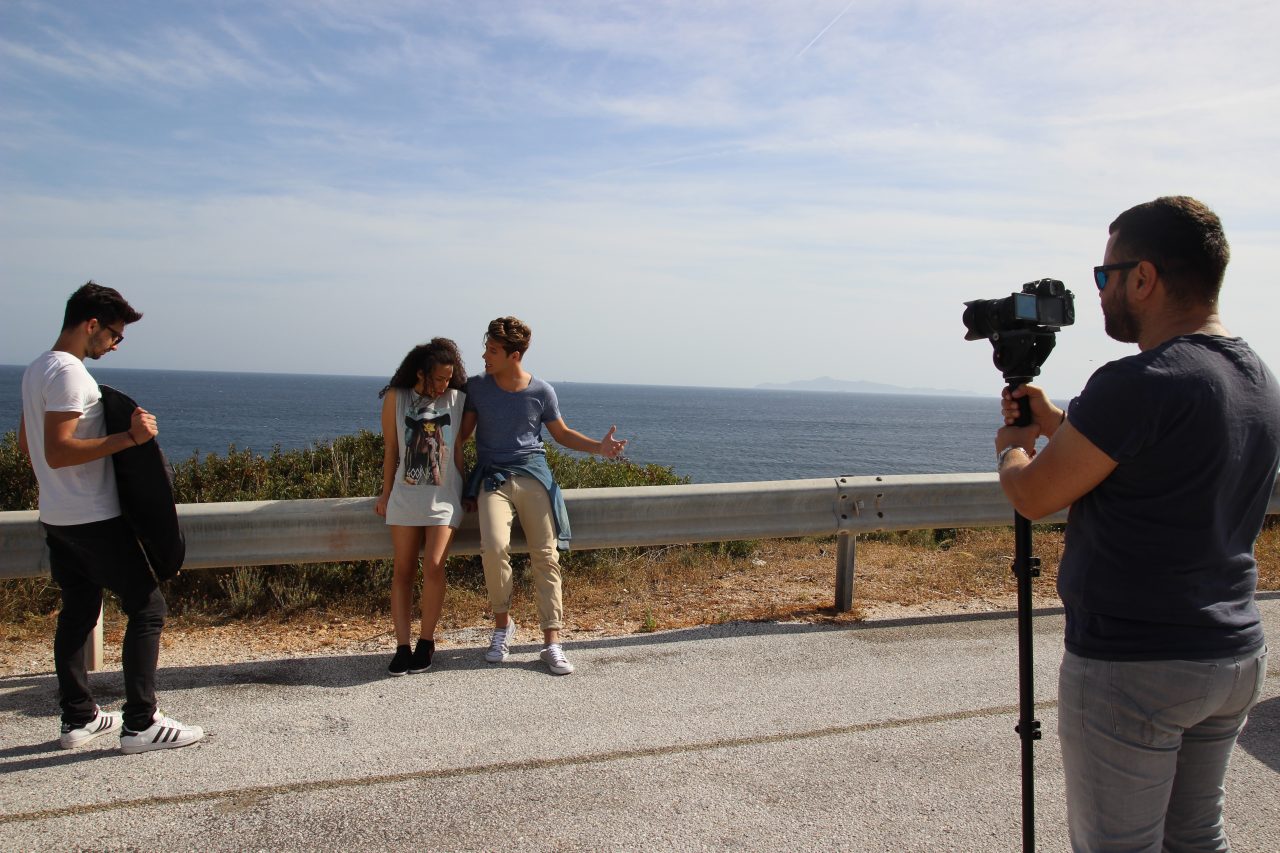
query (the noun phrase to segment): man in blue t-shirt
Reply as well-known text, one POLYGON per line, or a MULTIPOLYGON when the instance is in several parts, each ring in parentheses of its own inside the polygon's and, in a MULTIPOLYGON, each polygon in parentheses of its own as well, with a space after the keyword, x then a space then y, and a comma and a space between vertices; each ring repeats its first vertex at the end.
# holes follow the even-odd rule
POLYGON ((574 671, 560 643, 563 615, 558 549, 567 549, 571 531, 562 498, 547 463, 540 433, 544 425, 558 444, 571 449, 616 459, 628 442, 614 438, 615 426, 598 442, 568 427, 560 414, 554 388, 523 370, 523 358, 531 340, 531 329, 516 317, 503 317, 490 322, 485 338, 485 374, 471 377, 467 382, 465 407, 455 447, 460 469, 463 443, 475 432, 478 463, 463 491, 464 508, 479 510, 482 560, 495 626, 485 661, 499 664, 507 659, 517 626, 508 614, 513 590, 510 550, 512 522, 518 518, 527 540, 544 643, 539 657, 554 675, 567 675, 574 671))
POLYGON ((1217 303, 1230 251, 1220 221, 1208 207, 1189 197, 1166 197, 1126 210, 1112 223, 1102 265, 1094 269, 1108 336, 1139 346, 1140 353, 1102 366, 1064 412, 1030 384, 1004 397, 1005 423, 1015 423, 1018 397, 1030 400, 1033 426, 1000 428, 996 437, 1000 482, 1017 511, 1031 520, 1071 506, 1057 585, 1066 610, 1066 648, 1059 678, 1059 725, 1072 845, 1075 850, 1225 850, 1223 787, 1230 753, 1265 680, 1266 645, 1255 596, 1257 569, 1253 551, 1280 465, 1280 389, 1268 368, 1243 340, 1231 336, 1218 317, 1217 303), (1036 438, 1050 438, 1037 454, 1036 438))

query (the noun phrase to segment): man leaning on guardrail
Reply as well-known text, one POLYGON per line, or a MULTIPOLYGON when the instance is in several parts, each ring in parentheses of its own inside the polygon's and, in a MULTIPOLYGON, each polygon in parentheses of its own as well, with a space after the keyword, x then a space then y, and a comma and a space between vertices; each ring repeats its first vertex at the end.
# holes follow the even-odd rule
POLYGON ((527 324, 510 315, 492 320, 485 335, 484 374, 471 377, 466 384, 466 406, 454 446, 460 463, 463 444, 475 430, 477 463, 463 490, 464 508, 479 511, 483 570, 495 625, 485 660, 491 664, 507 661, 517 626, 509 615, 512 592, 510 544, 513 521, 518 518, 527 540, 544 643, 539 658, 555 676, 574 672, 559 640, 563 624, 561 580, 557 549, 567 549, 571 531, 563 498, 546 460, 540 431, 544 425, 555 440, 564 447, 613 459, 618 457, 628 442, 616 438, 614 426, 598 442, 567 426, 561 415, 553 386, 527 373, 523 365, 532 334, 527 324))
POLYGON ((1218 216, 1189 197, 1166 197, 1128 209, 1111 224, 1102 265, 1093 269, 1108 336, 1138 346, 1140 353, 1103 365, 1064 412, 1030 384, 1004 397, 1005 424, 1016 422, 1020 397, 1030 401, 1032 426, 1003 426, 995 437, 1001 485, 1018 512, 1031 520, 1071 506, 1057 587, 1066 610, 1066 647, 1059 677, 1059 730, 1065 775, 1070 836, 1074 850, 1225 850, 1223 787, 1230 754, 1263 685, 1267 649, 1255 596, 1257 569, 1253 552, 1280 465, 1280 393, 1274 376, 1251 348, 1221 325, 1216 305, 1230 251, 1218 216), (1050 440, 1037 454, 1034 443, 1041 434, 1050 440))
POLYGON ((190 745, 203 738, 202 728, 183 725, 157 711, 155 684, 161 636, 167 605, 135 534, 123 517, 110 456, 153 440, 158 432, 155 416, 136 407, 128 430, 107 435, 101 389, 83 364, 86 358, 98 359, 121 345, 126 326, 142 318, 116 290, 90 282, 78 289, 67 301, 62 330, 52 348, 37 357, 25 371, 22 383, 23 408, 18 434, 20 448, 29 456, 39 487, 39 515, 49 546, 51 576, 60 588, 62 602, 54 637, 54 656, 62 713, 60 746, 75 749, 105 735, 119 734, 121 752, 132 753, 190 745), (128 619, 121 655, 126 699, 122 713, 101 711, 90 692, 84 649, 100 615, 104 588, 115 592, 128 619))

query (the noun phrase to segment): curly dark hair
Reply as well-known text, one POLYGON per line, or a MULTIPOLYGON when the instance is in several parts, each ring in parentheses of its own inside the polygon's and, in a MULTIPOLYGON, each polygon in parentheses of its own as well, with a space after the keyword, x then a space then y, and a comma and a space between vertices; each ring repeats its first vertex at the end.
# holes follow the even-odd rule
POLYGON ((435 367, 443 365, 453 365, 453 373, 448 387, 461 390, 465 385, 467 378, 465 367, 456 343, 449 338, 437 337, 432 339, 428 343, 415 346, 404 358, 387 385, 377 394, 381 399, 391 388, 413 388, 418 382, 417 372, 421 371, 425 376, 429 376, 435 367))

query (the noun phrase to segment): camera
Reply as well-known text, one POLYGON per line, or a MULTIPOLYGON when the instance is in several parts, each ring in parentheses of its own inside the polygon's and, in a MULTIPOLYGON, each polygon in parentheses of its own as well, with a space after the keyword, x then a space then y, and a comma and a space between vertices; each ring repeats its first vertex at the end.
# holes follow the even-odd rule
POLYGON ((1024 284, 1021 291, 1000 299, 976 300, 967 302, 962 319, 967 331, 964 340, 996 339, 999 335, 1018 330, 1036 330, 1054 332, 1074 323, 1074 296, 1060 280, 1042 279, 1024 284))
MULTIPOLYGON (((962 319, 966 329, 965 341, 988 339, 993 347, 993 363, 1001 371, 1011 388, 1029 381, 1039 374, 1039 369, 1055 346, 1057 333, 1063 327, 1074 323, 1074 296, 1060 280, 1046 278, 1024 284, 1021 291, 1001 299, 967 301, 962 319)), ((1024 405, 1023 418, 1029 420, 1029 411, 1024 405)))

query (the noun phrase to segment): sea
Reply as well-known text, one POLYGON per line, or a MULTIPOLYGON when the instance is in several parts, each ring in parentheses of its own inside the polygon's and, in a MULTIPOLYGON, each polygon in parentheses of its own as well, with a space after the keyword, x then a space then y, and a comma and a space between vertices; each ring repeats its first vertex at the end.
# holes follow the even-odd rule
MULTIPOLYGON (((854 476, 992 471, 994 433, 1000 422, 998 391, 986 397, 606 384, 552 381, 567 425, 596 439, 615 424, 618 436, 628 440, 625 456, 636 463, 668 466, 695 483, 736 482, 854 476)), ((171 461, 248 449, 264 455, 276 447, 285 450, 303 448, 362 430, 379 431, 380 391, 387 377, 115 369, 92 365, 96 380, 121 390, 157 415, 161 446, 171 461)), ((22 366, 0 366, 0 433, 18 428, 22 366)))

